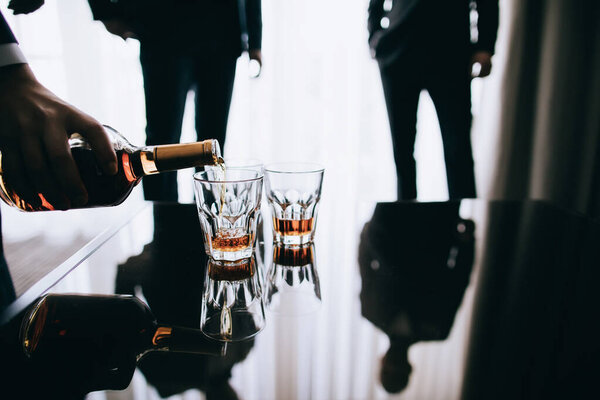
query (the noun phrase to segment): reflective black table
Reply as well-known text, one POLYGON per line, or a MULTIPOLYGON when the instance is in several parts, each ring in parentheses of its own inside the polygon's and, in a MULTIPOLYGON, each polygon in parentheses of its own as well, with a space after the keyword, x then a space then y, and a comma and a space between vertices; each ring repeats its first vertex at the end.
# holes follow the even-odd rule
MULTIPOLYGON (((256 271, 266 294, 274 265, 288 264, 279 283, 293 288, 308 284, 314 297, 287 309, 270 312, 271 299, 264 296, 266 327, 249 340, 227 344, 225 351, 200 354, 167 351, 149 352, 135 363, 112 365, 106 361, 124 358, 135 344, 123 339, 134 318, 116 308, 106 312, 80 307, 80 332, 93 320, 85 341, 75 341, 63 352, 45 358, 27 357, 23 349, 22 321, 31 304, 42 294, 134 295, 149 307, 157 323, 198 329, 208 266, 195 207, 191 204, 148 203, 78 242, 39 279, 32 283, 14 282, 15 297, 4 305, 0 338, 4 364, 10 371, 3 375, 1 391, 9 398, 81 398, 118 393, 126 398, 163 398, 201 392, 208 399, 385 399, 531 399, 596 397, 600 330, 597 317, 600 306, 600 223, 586 217, 537 201, 515 202, 467 200, 460 202, 419 203, 411 202, 365 204, 350 223, 340 228, 321 214, 315 243, 310 253, 284 253, 271 245, 267 220, 255 254, 256 271)), ((5 243, 11 277, 21 276, 9 263, 19 245, 5 243)))

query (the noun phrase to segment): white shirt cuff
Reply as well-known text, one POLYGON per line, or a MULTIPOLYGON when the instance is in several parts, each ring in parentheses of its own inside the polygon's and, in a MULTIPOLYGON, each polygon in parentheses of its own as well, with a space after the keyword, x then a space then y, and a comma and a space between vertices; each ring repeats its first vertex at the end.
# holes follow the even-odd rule
POLYGON ((0 67, 15 64, 19 64, 28 63, 24 55, 19 47, 17 43, 10 43, 6 44, 0 44, 0 67))

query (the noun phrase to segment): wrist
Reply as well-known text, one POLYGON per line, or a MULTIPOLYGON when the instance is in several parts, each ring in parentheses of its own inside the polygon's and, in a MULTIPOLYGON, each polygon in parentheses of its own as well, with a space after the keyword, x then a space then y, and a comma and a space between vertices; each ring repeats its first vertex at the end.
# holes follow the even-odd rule
POLYGON ((30 83, 37 82, 36 78, 28 64, 23 63, 21 64, 13 64, 0 67, 0 96, 3 92, 20 87, 24 87, 30 83))
POLYGON ((488 48, 487 47, 476 44, 474 44, 471 49, 471 53, 472 55, 480 53, 486 53, 490 55, 490 57, 493 56, 494 52, 488 48))
POLYGON ((11 43, 6 43, 0 44, 0 67, 14 64, 18 64, 27 63, 26 59, 19 46, 16 42, 11 43))

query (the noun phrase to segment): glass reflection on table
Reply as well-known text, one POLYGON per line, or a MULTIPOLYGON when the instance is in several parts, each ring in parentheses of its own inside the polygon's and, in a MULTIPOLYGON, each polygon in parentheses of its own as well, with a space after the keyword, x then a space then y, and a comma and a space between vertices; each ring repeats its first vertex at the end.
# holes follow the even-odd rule
POLYGON ((273 255, 272 262, 267 274, 265 294, 265 300, 269 311, 288 316, 293 316, 309 314, 319 310, 321 303, 321 291, 316 262, 315 245, 297 246, 292 247, 274 244, 273 249, 273 255))

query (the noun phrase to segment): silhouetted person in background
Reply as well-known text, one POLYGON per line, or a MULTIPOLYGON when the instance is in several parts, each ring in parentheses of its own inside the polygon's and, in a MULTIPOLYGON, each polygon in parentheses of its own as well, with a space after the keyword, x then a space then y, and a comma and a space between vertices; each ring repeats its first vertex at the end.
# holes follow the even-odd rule
POLYGON ((389 336, 390 347, 382 359, 380 377, 384 389, 391 393, 400 392, 407 386, 412 369, 408 357, 408 348, 418 341, 443 340, 447 338, 470 277, 474 256, 474 225, 472 221, 461 219, 458 214, 460 203, 441 203, 423 204, 409 209, 398 203, 378 203, 372 218, 363 228, 359 248, 359 264, 362 281, 360 297, 362 315, 389 336))
MULTIPOLYGON (((178 143, 180 139, 185 105, 189 90, 195 90, 195 127, 198 140, 213 138, 224 144, 235 75, 236 61, 243 51, 248 51, 250 59, 262 63, 261 47, 262 33, 261 0, 174 0, 170 1, 150 0, 123 0, 116 2, 108 0, 89 0, 94 18, 103 22, 108 31, 123 38, 135 38, 140 40, 140 58, 144 81, 147 125, 147 145, 178 143)), ((145 178, 143 183, 145 198, 149 200, 177 200, 177 173, 166 173, 145 178)))
POLYGON ((472 119, 470 86, 472 66, 476 64, 480 66, 478 77, 487 76, 490 72, 498 25, 498 0, 370 0, 368 25, 369 33, 369 43, 373 55, 379 64, 391 131, 398 183, 398 199, 415 199, 417 195, 414 150, 418 101, 421 90, 427 90, 435 106, 442 135, 449 195, 449 199, 476 197, 470 133, 472 119), (470 10, 476 7, 477 15, 477 40, 471 42, 470 10))

